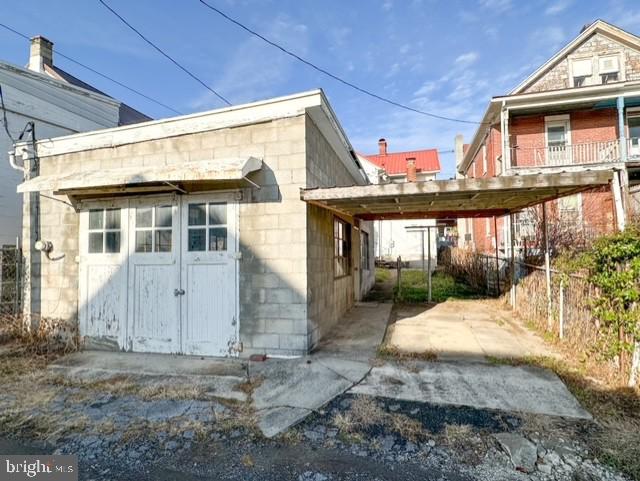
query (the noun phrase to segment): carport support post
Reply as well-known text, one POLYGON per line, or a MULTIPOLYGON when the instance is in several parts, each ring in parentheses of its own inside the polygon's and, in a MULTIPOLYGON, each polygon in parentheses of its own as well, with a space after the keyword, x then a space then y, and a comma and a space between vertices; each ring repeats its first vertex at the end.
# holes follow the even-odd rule
POLYGON ((547 302, 547 329, 550 330, 551 328, 551 281, 550 264, 549 245, 548 234, 547 215, 546 202, 542 202, 542 207, 543 236, 544 245, 545 271, 547 302))
MULTIPOLYGON (((432 284, 431 261, 431 228, 427 226, 427 247, 428 251, 427 256, 428 257, 427 261, 428 265, 428 302, 432 302, 432 284)), ((424 239, 424 230, 423 232, 423 241, 424 239)))
POLYGON ((422 230, 421 235, 421 259, 422 273, 423 275, 422 280, 424 281, 426 276, 425 267, 425 239, 424 234, 425 236, 424 230, 422 230))
POLYGON ((498 235, 497 221, 497 217, 495 215, 493 218, 494 222, 495 246, 495 253, 496 275, 496 291, 498 298, 501 292, 500 287, 500 282, 499 259, 498 235))
POLYGON ((515 251, 514 244, 515 246, 514 235, 514 215, 511 213, 509 216, 509 235, 510 239, 511 259, 510 257, 511 264, 510 268, 511 272, 511 282, 510 297, 512 309, 516 309, 516 283, 515 260, 515 251))

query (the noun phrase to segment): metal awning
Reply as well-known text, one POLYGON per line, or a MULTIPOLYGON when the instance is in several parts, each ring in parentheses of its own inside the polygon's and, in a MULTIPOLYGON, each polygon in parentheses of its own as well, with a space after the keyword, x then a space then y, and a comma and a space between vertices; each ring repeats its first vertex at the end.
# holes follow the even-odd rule
POLYGON ((378 184, 363 186, 301 189, 301 199, 310 204, 314 204, 347 216, 367 220, 435 218, 461 218, 499 216, 509 214, 540 203, 594 188, 608 185, 612 178, 612 171, 608 170, 567 172, 531 175, 519 175, 469 179, 439 180, 421 182, 378 184))
POLYGON ((57 175, 38 176, 19 185, 17 191, 23 193, 27 192, 50 191, 62 194, 77 195, 137 192, 150 192, 156 190, 189 190, 190 186, 213 181, 238 181, 246 179, 247 175, 262 168, 262 160, 254 157, 195 161, 159 166, 118 168, 57 175))

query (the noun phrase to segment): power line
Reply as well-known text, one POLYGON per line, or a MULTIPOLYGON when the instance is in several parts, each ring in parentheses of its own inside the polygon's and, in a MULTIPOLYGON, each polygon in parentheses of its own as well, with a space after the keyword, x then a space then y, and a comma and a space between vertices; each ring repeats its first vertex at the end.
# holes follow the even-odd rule
MULTIPOLYGON (((442 120, 470 124, 483 124, 483 122, 474 121, 443 116, 411 107, 382 96, 348 81, 309 61, 303 58, 279 44, 267 38, 263 35, 255 31, 203 0, 199 0, 203 5, 244 30, 306 65, 327 76, 339 82, 364 94, 386 103, 412 112, 442 120)), ((103 0, 98 0, 103 3, 103 0)))
POLYGON ((124 18, 113 9, 103 0, 98 0, 101 4, 133 31, 148 44, 179 68, 211 92, 228 106, 232 104, 224 97, 181 64, 155 44, 134 27, 124 18))
MULTIPOLYGON (((107 75, 102 73, 87 65, 66 55, 60 51, 56 49, 56 55, 64 58, 71 62, 84 68, 99 76, 108 80, 142 97, 162 107, 179 115, 183 113, 179 111, 125 84, 107 75)), ((25 39, 29 40, 30 38, 26 35, 0 22, 0 26, 13 33, 25 39)))

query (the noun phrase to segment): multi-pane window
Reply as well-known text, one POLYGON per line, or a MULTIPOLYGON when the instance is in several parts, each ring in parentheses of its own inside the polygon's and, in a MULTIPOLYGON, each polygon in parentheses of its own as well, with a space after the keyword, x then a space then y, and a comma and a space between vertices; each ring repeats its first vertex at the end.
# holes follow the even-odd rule
POLYGON ((361 232, 361 268, 365 270, 369 270, 370 263, 369 240, 369 234, 366 232, 361 232))
POLYGON ((110 208, 108 209, 93 209, 89 211, 88 240, 88 253, 120 253, 121 225, 121 212, 119 208, 110 208))
POLYGON ((143 207, 137 207, 135 210, 135 252, 139 253, 160 252, 171 252, 172 248, 172 205, 165 206, 143 207))
POLYGON ((188 251, 227 251, 227 203, 202 203, 197 203, 189 204, 188 209, 188 251))
POLYGON ((335 277, 340 277, 350 275, 351 259, 351 225, 341 219, 336 217, 334 220, 334 249, 335 271, 335 277))

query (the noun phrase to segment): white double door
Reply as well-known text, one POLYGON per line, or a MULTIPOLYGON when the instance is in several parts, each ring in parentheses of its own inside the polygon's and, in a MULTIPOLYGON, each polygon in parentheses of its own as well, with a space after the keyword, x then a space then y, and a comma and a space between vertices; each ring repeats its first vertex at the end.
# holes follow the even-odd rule
MULTIPOLYGON (((112 311, 120 314, 126 322, 119 322, 119 343, 123 349, 140 352, 178 353, 199 355, 234 356, 238 335, 237 308, 238 291, 237 254, 238 250, 237 227, 237 205, 230 196, 208 194, 130 199, 121 214, 120 239, 121 246, 107 245, 107 253, 89 253, 91 240, 83 246, 82 236, 96 235, 94 231, 81 229, 81 287, 81 327, 87 335, 110 320, 100 318, 105 297, 102 292, 109 293, 112 311), (102 277, 99 289, 83 286, 84 280, 90 283, 92 276, 85 273, 102 271, 118 274, 102 277), (107 261, 119 268, 101 269, 107 261)), ((114 212, 106 212, 103 217, 115 217, 114 212)))

